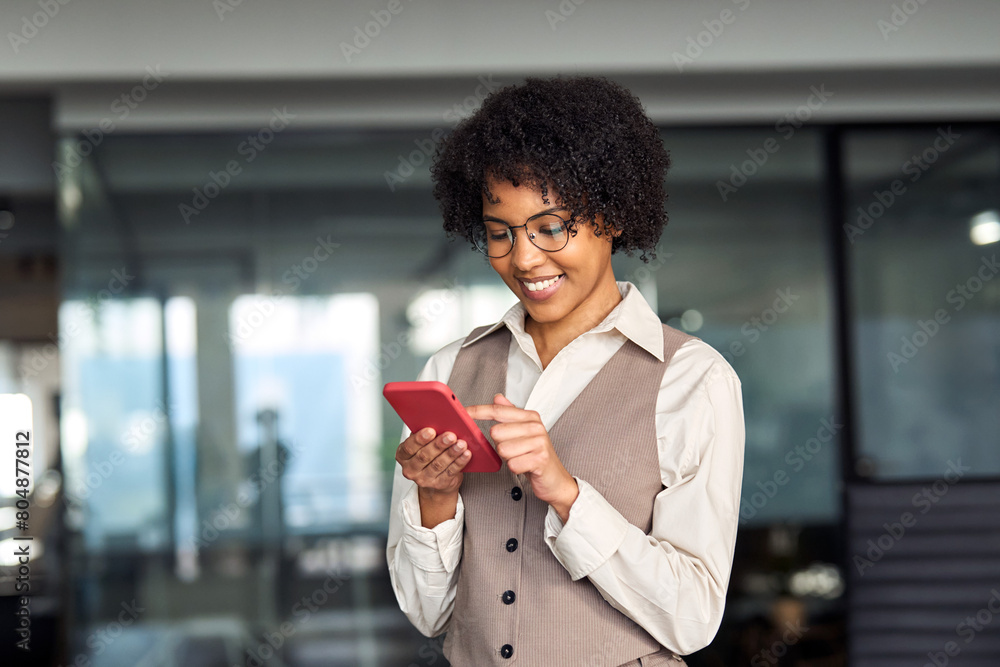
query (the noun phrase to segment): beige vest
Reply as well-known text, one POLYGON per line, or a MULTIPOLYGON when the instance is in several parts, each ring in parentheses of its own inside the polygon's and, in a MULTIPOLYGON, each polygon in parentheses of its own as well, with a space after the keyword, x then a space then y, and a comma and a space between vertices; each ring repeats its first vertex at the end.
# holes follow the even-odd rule
MULTIPOLYGON (((466 473, 460 491, 465 508, 464 540, 455 607, 443 648, 453 667, 508 665, 556 667, 639 665, 676 667, 685 663, 629 618, 610 605, 586 577, 574 582, 544 542, 544 521, 548 505, 534 497, 524 475, 512 475, 505 462, 498 473, 466 473)), ((556 452, 569 473, 587 481, 633 524, 647 533, 651 530, 653 499, 662 489, 655 426, 655 405, 662 377, 675 351, 693 337, 663 324, 665 362, 661 362, 630 340, 626 341, 571 404, 548 432, 556 452)), ((460 350, 448 383, 463 405, 492 403, 494 394, 505 392, 510 331, 505 326, 460 350)), ((488 439, 491 422, 478 422, 488 439)), ((472 339, 487 328, 475 329, 466 340, 472 339)))

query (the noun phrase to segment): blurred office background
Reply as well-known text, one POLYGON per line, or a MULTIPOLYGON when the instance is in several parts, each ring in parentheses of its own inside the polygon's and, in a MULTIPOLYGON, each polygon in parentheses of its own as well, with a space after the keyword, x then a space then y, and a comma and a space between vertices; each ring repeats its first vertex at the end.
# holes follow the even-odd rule
POLYGON ((726 617, 714 644, 688 660, 691 665, 997 665, 1000 651, 1000 404, 1000 125, 1000 6, 992 2, 625 2, 401 3, 17 1, 0 8, 0 306, 0 394, 26 393, 34 406, 30 655, 16 650, 17 499, 10 454, 0 456, 0 656, 4 665, 441 665, 440 641, 421 637, 399 611, 389 584, 384 554, 392 465, 402 424, 380 397, 383 382, 413 379, 431 353, 479 324, 495 321, 515 300, 480 256, 443 235, 427 168, 436 143, 492 89, 534 75, 603 73, 639 95, 671 152, 667 227, 653 263, 615 256, 617 276, 636 284, 664 321, 702 338, 724 354, 743 380, 747 440, 739 537, 726 617))

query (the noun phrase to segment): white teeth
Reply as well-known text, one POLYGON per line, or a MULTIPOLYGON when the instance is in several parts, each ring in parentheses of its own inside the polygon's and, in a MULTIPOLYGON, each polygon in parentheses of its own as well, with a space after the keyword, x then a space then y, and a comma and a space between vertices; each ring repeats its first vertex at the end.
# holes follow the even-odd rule
POLYGON ((555 283, 559 278, 558 276, 557 278, 541 281, 534 283, 524 283, 527 287, 529 291, 533 292, 545 289, 549 287, 555 283))

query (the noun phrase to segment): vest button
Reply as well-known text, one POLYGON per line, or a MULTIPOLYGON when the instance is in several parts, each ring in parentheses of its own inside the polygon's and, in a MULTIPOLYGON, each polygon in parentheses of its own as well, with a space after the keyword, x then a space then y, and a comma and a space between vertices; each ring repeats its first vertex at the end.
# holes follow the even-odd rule
POLYGON ((518 486, 516 486, 511 489, 510 495, 514 501, 519 501, 523 496, 522 489, 518 486))
POLYGON ((518 540, 515 538, 510 538, 506 543, 506 548, 508 552, 513 552, 517 549, 518 545, 518 540))
POLYGON ((516 597, 514 591, 508 590, 503 593, 502 598, 503 603, 508 605, 513 603, 516 597))
POLYGON ((510 658, 513 653, 513 648, 510 644, 506 644, 501 647, 500 652, 502 657, 506 659, 510 658))

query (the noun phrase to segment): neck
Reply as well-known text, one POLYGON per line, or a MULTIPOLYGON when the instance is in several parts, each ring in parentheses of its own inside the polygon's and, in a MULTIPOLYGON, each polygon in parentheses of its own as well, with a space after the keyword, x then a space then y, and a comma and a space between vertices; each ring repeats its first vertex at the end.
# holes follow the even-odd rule
POLYGON ((525 330, 532 337, 543 368, 567 345, 580 335, 588 331, 605 319, 610 312, 622 301, 613 273, 609 270, 605 279, 583 304, 565 317, 555 322, 538 322, 525 315, 525 330))

